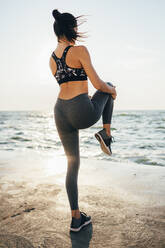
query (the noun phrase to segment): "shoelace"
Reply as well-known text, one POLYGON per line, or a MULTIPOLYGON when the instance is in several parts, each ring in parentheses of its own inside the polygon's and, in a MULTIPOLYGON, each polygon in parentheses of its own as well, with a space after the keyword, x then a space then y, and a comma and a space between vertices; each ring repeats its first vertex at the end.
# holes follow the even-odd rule
POLYGON ((110 140, 111 138, 111 142, 115 142, 115 140, 113 136, 111 136, 110 140))
POLYGON ((113 136, 108 137, 110 136, 108 136, 106 140, 103 141, 105 141, 107 146, 108 146, 112 145, 110 144, 116 141, 115 140, 113 136))
POLYGON ((87 214, 81 211, 79 212, 82 213, 86 216, 87 216, 87 214))

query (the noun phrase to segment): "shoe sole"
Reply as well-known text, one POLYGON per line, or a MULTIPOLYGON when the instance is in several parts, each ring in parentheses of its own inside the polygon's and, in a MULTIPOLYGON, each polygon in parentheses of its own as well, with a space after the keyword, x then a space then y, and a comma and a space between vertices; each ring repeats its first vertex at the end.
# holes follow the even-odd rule
POLYGON ((76 232, 80 231, 83 227, 91 223, 92 222, 91 219, 90 220, 81 225, 79 228, 70 228, 70 231, 76 232))
POLYGON ((96 139, 100 142, 101 148, 103 152, 109 155, 113 155, 112 154, 108 148, 107 147, 105 143, 104 142, 104 141, 99 133, 98 133, 96 134, 95 135, 96 139))

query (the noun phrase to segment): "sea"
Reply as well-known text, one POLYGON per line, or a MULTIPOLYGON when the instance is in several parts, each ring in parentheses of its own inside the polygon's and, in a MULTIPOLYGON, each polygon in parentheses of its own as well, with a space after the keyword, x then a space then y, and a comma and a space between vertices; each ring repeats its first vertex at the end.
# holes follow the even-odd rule
MULTIPOLYGON (((94 135, 97 132, 102 129, 102 119, 101 119, 91 127, 86 129, 81 129, 79 132, 80 148, 80 156, 83 158, 111 161, 115 162, 134 163, 138 166, 140 165, 149 166, 165 166, 165 110, 114 110, 112 119, 111 130, 111 134, 114 138, 114 141, 111 146, 112 150, 112 156, 109 156, 103 153, 97 140, 94 135)), ((51 155, 64 157, 65 155, 55 124, 53 110, 52 112, 40 111, 0 111, 0 154, 8 153, 32 151, 43 156, 51 155)))

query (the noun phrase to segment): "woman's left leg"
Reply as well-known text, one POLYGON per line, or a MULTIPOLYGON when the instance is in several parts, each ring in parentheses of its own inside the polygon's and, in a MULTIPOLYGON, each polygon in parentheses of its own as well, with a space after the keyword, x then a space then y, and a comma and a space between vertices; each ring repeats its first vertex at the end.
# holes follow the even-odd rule
POLYGON ((109 97, 107 102, 104 108, 103 115, 102 113, 103 124, 103 128, 107 129, 106 130, 107 135, 110 136, 111 136, 111 127, 112 117, 114 105, 114 100, 110 94, 110 97, 109 97))
POLYGON ((105 128, 108 136, 111 136, 111 127, 112 117, 114 105, 114 100, 111 95, 112 94, 105 93, 98 90, 97 90, 91 99, 92 102, 96 111, 101 113, 102 115, 103 128, 105 128))
POLYGON ((106 154, 111 155, 112 153, 111 147, 111 143, 112 143, 114 138, 111 134, 111 124, 113 111, 114 103, 114 99, 113 99, 111 94, 102 92, 98 90, 94 95, 91 100, 91 101, 93 104, 96 112, 102 114, 103 128, 103 129, 96 133, 95 134, 96 139, 99 141, 101 148, 106 154))

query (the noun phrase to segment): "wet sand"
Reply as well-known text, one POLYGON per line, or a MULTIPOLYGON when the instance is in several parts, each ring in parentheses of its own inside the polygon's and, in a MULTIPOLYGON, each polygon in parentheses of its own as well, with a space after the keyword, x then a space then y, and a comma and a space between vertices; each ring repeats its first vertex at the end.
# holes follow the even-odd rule
POLYGON ((55 169, 57 161, 53 160, 48 164, 47 159, 26 158, 20 155, 18 159, 14 158, 8 160, 2 159, 0 165, 0 200, 1 204, 0 219, 0 248, 12 247, 58 248, 67 248, 71 247, 76 248, 82 247, 99 248, 105 247, 106 248, 143 248, 165 248, 165 168, 161 167, 157 167, 126 164, 116 164, 109 161, 100 161, 81 159, 81 166, 79 174, 79 204, 80 210, 92 216, 92 224, 85 228, 78 234, 69 233, 69 229, 71 218, 68 201, 65 189, 65 162, 63 158, 58 159, 58 166, 63 163, 64 167, 59 175, 55 169))

